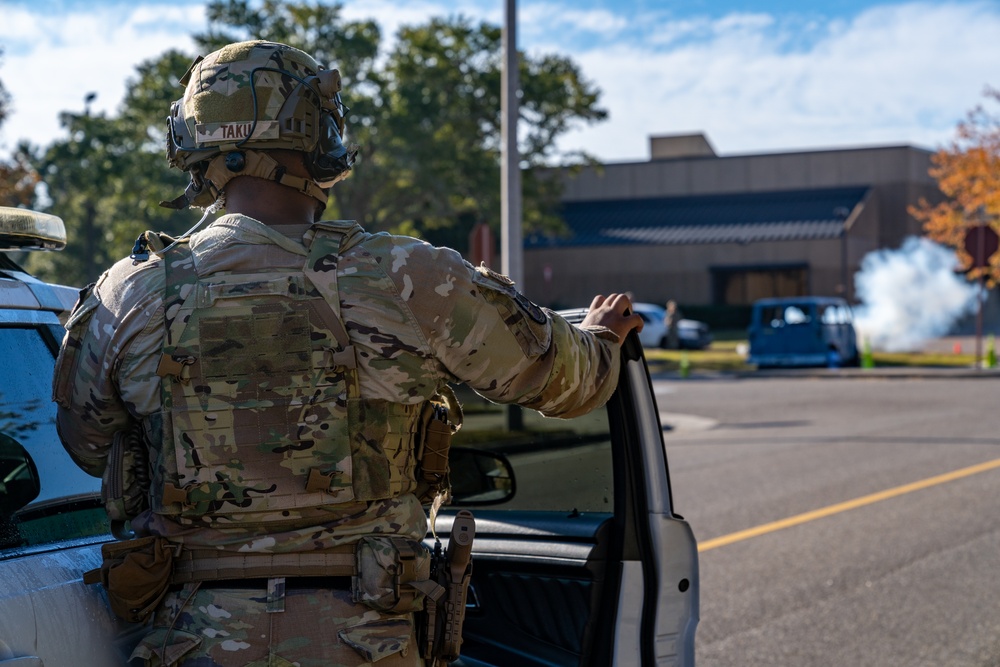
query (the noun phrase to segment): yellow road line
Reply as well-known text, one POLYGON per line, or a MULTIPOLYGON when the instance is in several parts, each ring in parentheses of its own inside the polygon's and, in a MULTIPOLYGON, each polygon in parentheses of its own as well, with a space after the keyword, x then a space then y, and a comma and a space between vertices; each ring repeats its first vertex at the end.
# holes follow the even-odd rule
POLYGON ((979 464, 854 499, 751 528, 698 543, 698 551, 702 552, 787 528, 888 499, 990 470, 1000 468, 1000 458, 979 464))

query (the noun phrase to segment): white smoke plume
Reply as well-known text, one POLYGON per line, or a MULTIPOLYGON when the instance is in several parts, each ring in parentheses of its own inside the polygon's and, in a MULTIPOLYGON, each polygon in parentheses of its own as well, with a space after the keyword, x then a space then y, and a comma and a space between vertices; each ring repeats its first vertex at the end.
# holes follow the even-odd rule
POLYGON ((861 303, 855 310, 855 323, 860 347, 866 339, 874 349, 892 352, 918 350, 925 341, 947 334, 953 324, 964 315, 975 312, 977 287, 955 272, 958 262, 955 252, 924 238, 908 237, 900 249, 875 251, 865 256, 861 263, 861 269, 855 276, 856 293, 861 303))

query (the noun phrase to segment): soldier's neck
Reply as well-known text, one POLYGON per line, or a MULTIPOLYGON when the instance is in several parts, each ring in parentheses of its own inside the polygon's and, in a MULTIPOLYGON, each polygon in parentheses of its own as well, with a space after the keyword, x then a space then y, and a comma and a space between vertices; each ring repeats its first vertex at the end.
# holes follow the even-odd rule
POLYGON ((226 187, 226 212, 246 215, 268 225, 310 225, 315 219, 317 203, 314 198, 273 182, 253 177, 241 177, 232 180, 226 187))

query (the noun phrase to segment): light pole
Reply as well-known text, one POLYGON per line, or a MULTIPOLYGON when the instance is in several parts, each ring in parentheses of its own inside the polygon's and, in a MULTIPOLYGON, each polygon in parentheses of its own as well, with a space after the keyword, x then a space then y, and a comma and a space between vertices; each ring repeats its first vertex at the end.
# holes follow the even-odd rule
POLYGON ((502 70, 501 119, 502 146, 501 153, 501 271, 511 278, 521 292, 525 291, 523 283, 523 255, 520 162, 517 141, 517 128, 519 112, 518 91, 519 87, 518 58, 516 42, 516 0, 506 0, 503 42, 504 57, 502 70))
MULTIPOLYGON (((519 167, 519 153, 517 143, 517 124, 519 113, 518 89, 519 85, 518 56, 516 42, 516 0, 506 0, 503 39, 504 58, 502 72, 501 109, 501 131, 502 137, 501 160, 501 271, 514 281, 516 288, 523 292, 523 244, 522 240, 521 183, 519 167)), ((523 431, 523 417, 520 406, 508 405, 506 409, 506 424, 509 431, 523 431)))

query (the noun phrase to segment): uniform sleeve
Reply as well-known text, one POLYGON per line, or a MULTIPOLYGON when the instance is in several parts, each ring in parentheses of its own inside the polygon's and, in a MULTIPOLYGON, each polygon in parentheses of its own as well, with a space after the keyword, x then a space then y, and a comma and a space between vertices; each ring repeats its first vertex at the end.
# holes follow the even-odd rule
POLYGON ((552 311, 538 307, 518 292, 509 279, 484 267, 474 268, 455 251, 393 236, 392 261, 386 268, 422 331, 435 357, 456 378, 487 398, 500 403, 517 403, 551 417, 574 417, 604 405, 617 385, 620 368, 620 350, 616 336, 608 330, 586 330, 576 327, 552 311))
POLYGON ((151 306, 149 296, 144 297, 147 303, 129 303, 138 293, 118 283, 122 271, 117 265, 102 276, 96 287, 84 290, 66 325, 67 330, 57 359, 53 381, 53 399, 57 405, 56 426, 64 447, 76 463, 90 475, 101 476, 115 433, 127 427, 133 417, 119 390, 117 378, 124 350, 130 345, 135 335, 146 327, 151 306))

